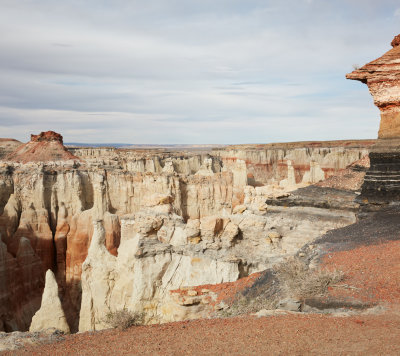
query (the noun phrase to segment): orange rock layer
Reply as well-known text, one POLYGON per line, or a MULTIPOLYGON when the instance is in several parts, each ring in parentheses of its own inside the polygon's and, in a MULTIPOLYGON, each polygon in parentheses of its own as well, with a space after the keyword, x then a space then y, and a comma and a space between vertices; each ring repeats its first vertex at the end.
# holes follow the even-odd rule
POLYGON ((392 44, 393 48, 387 52, 381 57, 346 75, 346 79, 358 80, 368 85, 370 92, 373 97, 375 105, 380 109, 381 115, 380 129, 377 137, 381 139, 396 138, 400 138, 400 45, 400 34, 393 39, 392 44))

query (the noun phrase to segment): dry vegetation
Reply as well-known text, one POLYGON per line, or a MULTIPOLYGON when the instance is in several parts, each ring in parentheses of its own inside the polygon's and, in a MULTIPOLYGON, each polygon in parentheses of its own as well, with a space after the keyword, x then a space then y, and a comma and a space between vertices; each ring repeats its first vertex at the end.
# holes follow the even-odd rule
POLYGON ((282 287, 284 287, 285 291, 289 297, 293 297, 302 300, 309 297, 321 296, 325 294, 329 286, 339 282, 343 279, 343 273, 335 269, 333 270, 329 270, 317 268, 312 269, 301 259, 294 257, 274 268, 274 271, 282 287))
POLYGON ((108 312, 105 318, 104 322, 112 328, 116 328, 121 330, 125 330, 133 326, 139 325, 143 323, 143 314, 139 313, 131 312, 125 308, 120 310, 108 312))
POLYGON ((316 268, 312 269, 303 261, 297 257, 293 257, 275 267, 271 273, 267 273, 249 289, 238 294, 229 309, 222 312, 222 316, 232 316, 257 312, 262 309, 272 310, 278 308, 279 301, 285 298, 290 298, 302 301, 307 298, 322 296, 327 292, 328 287, 340 282, 343 278, 343 273, 335 269, 331 270, 316 268))

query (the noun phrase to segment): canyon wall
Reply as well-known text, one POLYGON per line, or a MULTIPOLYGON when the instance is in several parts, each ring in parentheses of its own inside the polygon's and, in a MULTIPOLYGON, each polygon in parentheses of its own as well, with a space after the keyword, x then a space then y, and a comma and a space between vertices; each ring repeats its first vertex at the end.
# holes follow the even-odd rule
POLYGON ((355 141, 350 146, 344 147, 337 147, 328 145, 325 147, 290 147, 290 144, 273 147, 258 145, 260 147, 243 147, 239 146, 213 151, 217 156, 221 158, 224 169, 231 171, 239 176, 241 171, 246 174, 248 183, 252 185, 276 185, 284 187, 290 186, 293 187, 301 183, 305 184, 316 183, 326 179, 368 154, 370 146, 375 142, 373 140, 359 142, 355 141))
POLYGON ((145 322, 159 322, 199 317, 210 299, 197 297, 183 299, 173 294, 171 290, 204 284, 231 282, 263 269, 298 251, 302 246, 328 230, 355 222, 355 211, 337 208, 329 209, 301 206, 291 208, 266 206, 267 199, 323 178, 368 153, 368 144, 350 148, 282 148, 271 150, 238 149, 232 148, 207 152, 164 152, 105 149, 77 149, 67 153, 60 136, 52 132, 34 136, 30 142, 18 149, 0 164, 0 330, 28 330, 33 314, 39 309, 46 270, 53 270, 59 287, 60 300, 71 331, 104 328, 104 312, 124 308, 145 312, 145 322))

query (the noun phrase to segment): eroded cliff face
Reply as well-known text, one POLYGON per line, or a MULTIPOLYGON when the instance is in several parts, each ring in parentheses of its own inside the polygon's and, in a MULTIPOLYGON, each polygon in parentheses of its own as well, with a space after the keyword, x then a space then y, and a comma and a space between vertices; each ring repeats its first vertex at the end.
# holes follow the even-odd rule
POLYGON ((39 309, 44 283, 44 272, 49 269, 54 272, 60 291, 61 302, 71 331, 84 330, 104 328, 104 315, 108 310, 128 309, 145 312, 145 322, 159 322, 199 317, 203 314, 210 299, 197 297, 182 299, 170 290, 198 285, 231 282, 267 267, 294 253, 305 244, 328 230, 355 222, 354 210, 350 209, 295 206, 289 208, 266 205, 266 201, 287 191, 325 178, 328 172, 335 172, 368 153, 368 144, 342 149, 337 147, 260 149, 249 148, 220 150, 206 153, 187 152, 181 153, 103 149, 77 149, 72 152, 74 159, 62 160, 65 148, 57 135, 43 134, 34 137, 26 146, 15 151, 16 159, 4 161, 0 165, 0 304, 0 330, 26 330, 34 313, 39 309), (40 158, 43 147, 52 147, 50 159, 32 162, 30 146, 36 145, 40 158))
POLYGON ((172 214, 165 214, 148 210, 123 219, 121 242, 117 257, 112 256, 104 246, 105 230, 101 221, 96 221, 93 236, 88 255, 82 267, 82 302, 80 312, 79 331, 96 330, 108 327, 104 322, 104 316, 110 311, 116 311, 122 308, 145 313, 145 322, 152 323, 175 321, 198 318, 207 314, 210 298, 193 295, 185 297, 172 293, 172 291, 202 285, 230 282, 267 268, 298 251, 302 246, 328 230, 348 225, 355 222, 355 213, 344 211, 329 211, 325 209, 299 208, 288 209, 276 207, 267 212, 247 210, 242 213, 205 217, 198 220, 188 220, 186 224, 182 217, 172 214))
POLYGON ((306 185, 324 180, 335 174, 340 170, 344 169, 352 163, 368 155, 369 149, 375 142, 374 140, 362 140, 364 141, 314 142, 306 142, 302 148, 298 143, 263 145, 234 146, 221 150, 216 150, 215 154, 221 158, 224 169, 231 171, 238 176, 237 181, 243 181, 242 185, 274 185, 293 188, 297 186, 306 185))
POLYGON ((393 48, 387 52, 381 57, 346 75, 346 79, 358 80, 368 85, 368 88, 374 100, 375 105, 380 109, 381 115, 381 119, 378 138, 383 139, 400 138, 400 55, 399 36, 395 37, 391 44, 393 48))
POLYGON ((371 166, 366 175, 361 197, 360 201, 371 202, 378 204, 384 204, 393 201, 397 201, 400 196, 400 149, 399 151, 400 140, 400 34, 393 39, 391 44, 393 48, 387 52, 381 57, 346 75, 347 79, 357 80, 367 84, 369 90, 374 100, 375 105, 380 109, 381 117, 377 143, 371 148, 370 158, 371 162, 371 166))

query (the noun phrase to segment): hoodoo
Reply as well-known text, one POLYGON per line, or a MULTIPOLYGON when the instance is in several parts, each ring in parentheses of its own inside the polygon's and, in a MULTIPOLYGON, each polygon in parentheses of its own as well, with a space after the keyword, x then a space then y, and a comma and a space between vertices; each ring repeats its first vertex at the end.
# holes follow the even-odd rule
POLYGON ((393 48, 387 52, 381 57, 346 75, 346 79, 359 80, 367 85, 376 105, 379 109, 381 113, 381 119, 377 142, 372 148, 370 152, 370 157, 371 165, 369 170, 366 175, 362 189, 361 200, 365 200, 383 203, 396 199, 400 196, 400 85, 400 35, 397 35, 391 43, 393 48))
POLYGON ((142 314, 145 324, 192 319, 211 315, 221 306, 216 293, 210 289, 223 283, 232 283, 260 272, 295 254, 305 245, 329 230, 354 223, 357 204, 353 204, 354 193, 309 186, 322 180, 328 186, 350 179, 352 190, 359 189, 364 173, 360 167, 360 159, 366 159, 373 140, 295 143, 222 147, 217 150, 171 152, 167 151, 81 147, 65 149, 61 135, 48 131, 31 137, 30 142, 19 147, 0 162, 0 331, 27 330, 35 314, 32 330, 54 327, 73 332, 109 327, 103 320, 109 312, 117 313, 122 310, 142 314), (47 318, 49 309, 58 313, 60 325, 47 318), (46 288, 43 293, 45 270, 50 270, 46 288), (301 187, 297 193, 288 193, 301 187))

